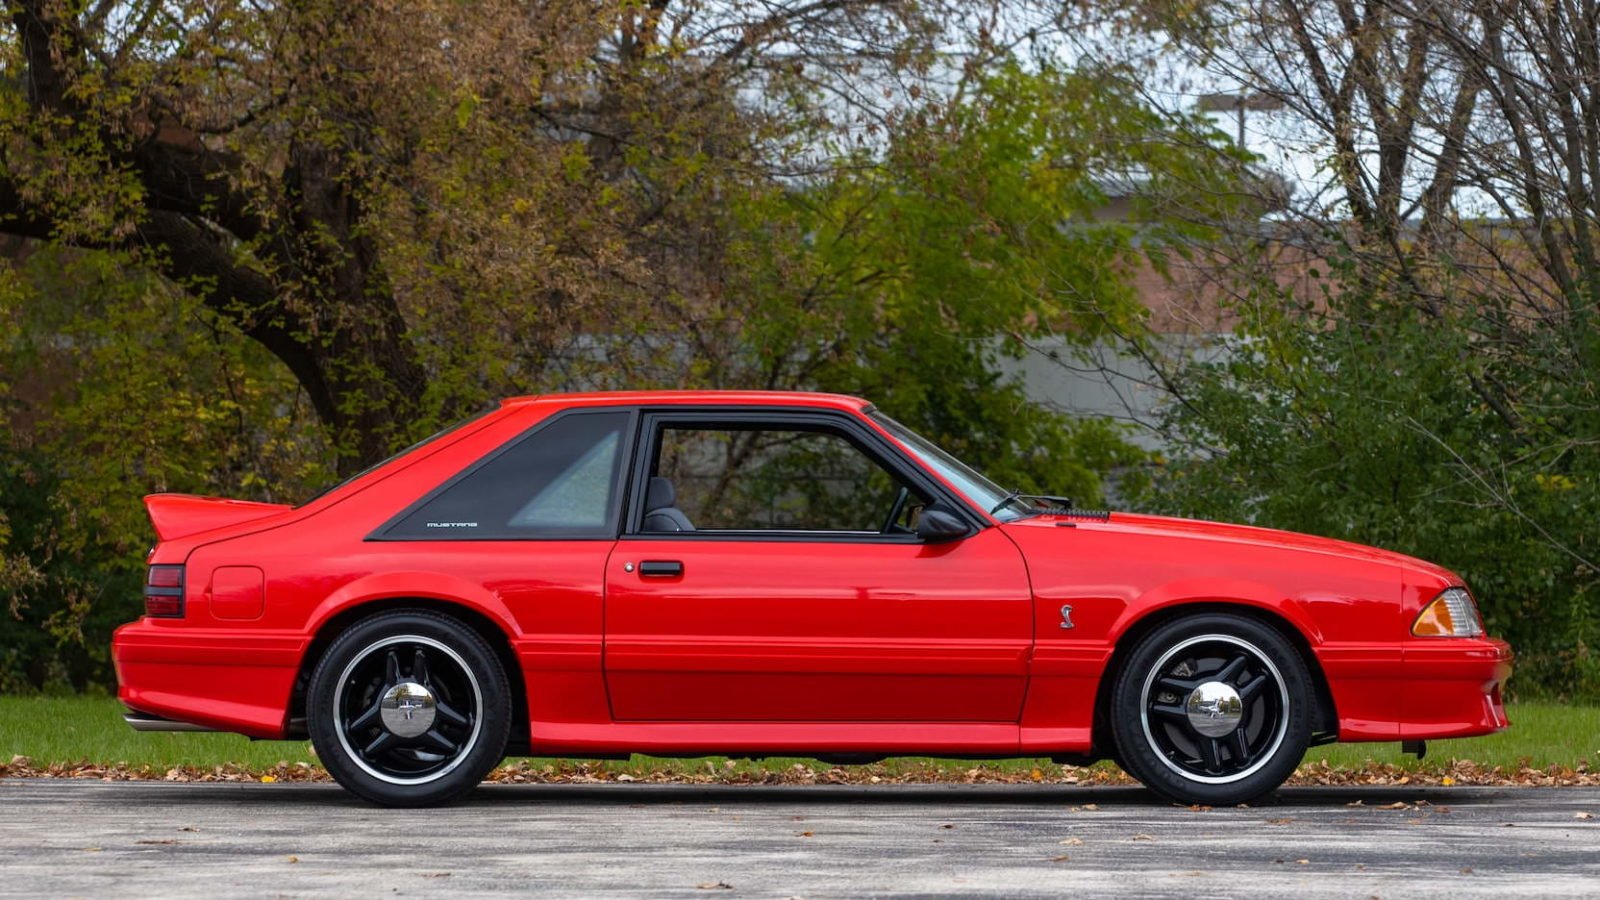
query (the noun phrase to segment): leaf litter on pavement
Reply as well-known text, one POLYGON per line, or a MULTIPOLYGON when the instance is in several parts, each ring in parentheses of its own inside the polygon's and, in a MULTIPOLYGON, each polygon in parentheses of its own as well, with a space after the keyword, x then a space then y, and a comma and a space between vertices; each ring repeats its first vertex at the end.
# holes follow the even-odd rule
MULTIPOLYGON (((652 769, 638 763, 621 772, 614 764, 572 761, 516 760, 496 768, 485 780, 491 783, 530 784, 597 783, 773 785, 788 784, 1042 784, 1092 786, 1132 785, 1137 783, 1116 768, 1057 766, 1023 769, 984 765, 962 768, 929 764, 900 765, 892 769, 881 765, 821 768, 798 764, 782 768, 716 766, 652 769)), ((1452 760, 1429 771, 1416 771, 1374 762, 1359 766, 1337 766, 1322 762, 1307 762, 1297 768, 1286 784, 1293 786, 1600 786, 1600 774, 1584 762, 1575 767, 1552 765, 1544 768, 1480 766, 1470 760, 1452 760)), ((235 764, 200 766, 107 765, 87 762, 36 763, 26 756, 14 756, 8 763, 0 761, 0 778, 77 778, 110 781, 227 782, 303 783, 332 781, 324 769, 314 763, 281 761, 272 767, 248 767, 235 764)), ((1099 807, 1089 802, 1073 809, 1094 812, 1099 807)))

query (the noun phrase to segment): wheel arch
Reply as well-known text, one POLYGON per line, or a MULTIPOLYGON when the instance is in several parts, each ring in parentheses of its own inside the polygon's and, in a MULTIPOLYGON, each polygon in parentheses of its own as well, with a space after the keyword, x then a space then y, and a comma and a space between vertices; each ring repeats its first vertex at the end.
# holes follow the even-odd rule
POLYGON ((1112 689, 1134 647, 1147 635, 1164 624, 1191 615, 1210 613, 1226 613, 1245 616, 1278 631, 1300 652, 1312 676, 1317 707, 1312 733, 1312 746, 1337 740, 1339 718, 1327 677, 1313 649, 1312 638, 1277 607, 1257 601, 1225 598, 1197 598, 1165 603, 1129 616, 1118 623, 1113 650, 1097 687, 1091 739, 1097 752, 1104 755, 1109 746, 1109 713, 1112 689))
POLYGON ((307 696, 311 675, 328 648, 339 635, 358 622, 377 614, 399 610, 418 609, 449 616, 470 628, 486 641, 503 667, 512 690, 512 720, 509 745, 510 750, 525 746, 529 738, 526 681, 513 644, 514 633, 503 618, 459 599, 412 592, 365 597, 343 603, 317 618, 313 633, 299 664, 290 703, 289 734, 298 737, 304 736, 307 696))

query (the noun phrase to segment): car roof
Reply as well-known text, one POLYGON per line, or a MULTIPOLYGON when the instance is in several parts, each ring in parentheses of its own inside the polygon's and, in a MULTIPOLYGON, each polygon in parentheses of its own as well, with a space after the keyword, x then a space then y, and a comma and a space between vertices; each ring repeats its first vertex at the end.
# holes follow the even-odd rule
POLYGON ((625 405, 707 405, 824 407, 849 411, 861 411, 872 405, 863 399, 841 394, 793 391, 682 390, 676 391, 614 391, 536 395, 508 398, 501 403, 506 407, 533 404, 548 404, 561 407, 625 405))

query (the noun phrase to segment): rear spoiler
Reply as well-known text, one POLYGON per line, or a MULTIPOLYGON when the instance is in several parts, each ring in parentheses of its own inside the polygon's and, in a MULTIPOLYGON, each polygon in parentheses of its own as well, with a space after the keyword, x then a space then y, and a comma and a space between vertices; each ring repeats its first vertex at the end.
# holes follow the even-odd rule
POLYGON ((264 518, 293 509, 287 505, 170 493, 151 494, 143 498, 145 506, 159 541, 165 541, 264 518))

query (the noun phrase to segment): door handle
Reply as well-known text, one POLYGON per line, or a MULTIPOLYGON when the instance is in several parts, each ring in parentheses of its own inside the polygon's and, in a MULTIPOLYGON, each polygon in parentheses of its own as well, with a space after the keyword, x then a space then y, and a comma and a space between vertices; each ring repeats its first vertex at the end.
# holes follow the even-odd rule
POLYGON ((684 567, 682 561, 672 560, 646 560, 639 563, 639 574, 643 577, 676 577, 683 575, 684 567))

